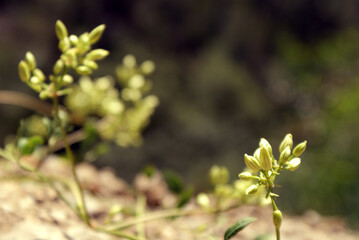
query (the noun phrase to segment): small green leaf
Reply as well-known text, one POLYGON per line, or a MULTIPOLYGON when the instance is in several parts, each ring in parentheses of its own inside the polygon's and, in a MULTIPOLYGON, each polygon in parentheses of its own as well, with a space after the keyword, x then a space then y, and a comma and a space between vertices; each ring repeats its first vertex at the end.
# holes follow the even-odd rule
POLYGON ((186 205, 190 200, 193 195, 193 187, 189 187, 182 191, 182 193, 180 193, 179 198, 177 205, 177 208, 180 208, 186 205))
POLYGON ((25 137, 20 138, 18 142, 18 146, 22 155, 29 155, 33 153, 36 147, 43 144, 43 140, 42 137, 38 136, 34 136, 29 138, 23 138, 25 137))
POLYGON ((156 172, 156 168, 152 165, 147 165, 147 167, 146 165, 142 171, 148 178, 151 178, 154 174, 156 172))
POLYGON ((168 170, 167 170, 162 174, 164 174, 164 178, 171 192, 178 194, 182 193, 182 192, 184 188, 182 179, 177 174, 172 171, 168 170))
POLYGON ((249 217, 240 220, 235 223, 235 224, 228 228, 224 235, 224 240, 228 240, 235 236, 238 232, 242 230, 246 227, 252 222, 256 220, 256 218, 249 217))

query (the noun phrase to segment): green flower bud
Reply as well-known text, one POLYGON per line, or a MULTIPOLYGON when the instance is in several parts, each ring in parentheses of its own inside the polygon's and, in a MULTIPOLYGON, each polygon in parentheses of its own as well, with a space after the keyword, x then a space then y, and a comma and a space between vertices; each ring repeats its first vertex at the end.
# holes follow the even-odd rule
POLYGON ((248 187, 246 191, 246 195, 252 194, 256 192, 257 192, 258 189, 258 185, 254 184, 256 185, 250 185, 252 186, 248 187))
POLYGON ((151 95, 149 96, 148 96, 143 99, 143 103, 150 108, 154 108, 154 107, 158 106, 159 102, 159 101, 158 97, 154 96, 155 95, 151 95))
POLYGON ((44 74, 40 69, 36 68, 33 70, 33 75, 39 78, 40 82, 43 82, 45 79, 46 78, 44 74))
POLYGON ((43 100, 51 97, 48 91, 47 90, 43 90, 45 91, 40 92, 39 96, 41 100, 42 98, 43 100))
POLYGON ((264 146, 261 146, 260 151, 260 156, 259 160, 261 168, 264 170, 269 171, 272 167, 272 162, 270 154, 268 148, 264 146))
POLYGON ((76 46, 78 50, 81 54, 83 54, 90 50, 91 48, 90 42, 89 35, 88 33, 86 33, 82 34, 79 38, 79 41, 77 45, 76 46))
POLYGON ((71 43, 68 37, 63 38, 65 39, 60 40, 58 45, 59 49, 63 52, 65 52, 69 49, 71 48, 71 43))
POLYGON ((273 222, 276 229, 279 229, 281 227, 282 219, 282 214, 280 210, 275 210, 273 213, 273 222))
POLYGON ((213 185, 222 184, 226 184, 228 181, 229 177, 229 173, 227 169, 227 168, 214 165, 210 170, 210 176, 211 182, 213 185))
POLYGON ((127 68, 132 68, 136 66, 136 59, 133 55, 129 54, 130 55, 126 55, 123 59, 123 62, 124 66, 129 67, 127 68))
POLYGON ((137 89, 143 87, 145 83, 145 80, 143 76, 139 74, 136 74, 129 79, 129 83, 128 83, 130 88, 134 88, 137 89))
POLYGON ((246 154, 244 155, 244 159, 246 166, 255 172, 261 171, 260 170, 260 165, 257 159, 256 159, 252 156, 250 156, 246 154))
POLYGON ((112 100, 103 102, 103 107, 105 111, 109 114, 113 114, 117 115, 122 113, 124 109, 124 106, 122 102, 116 99, 112 100))
POLYGON ((155 64, 151 61, 147 60, 148 61, 143 62, 140 67, 140 68, 143 73, 143 74, 148 75, 154 72, 155 68, 155 64))
POLYGON ((256 159, 259 161, 260 153, 260 147, 256 149, 253 155, 255 158, 256 159))
POLYGON ((61 59, 65 64, 66 66, 76 68, 78 64, 77 55, 77 50, 76 48, 72 48, 68 50, 63 54, 62 53, 61 59))
POLYGON ((293 139, 292 134, 287 134, 282 141, 279 147, 279 152, 281 153, 285 148, 289 146, 290 149, 292 149, 293 143, 293 139))
POLYGON ((89 33, 89 40, 90 44, 93 44, 97 42, 101 37, 105 29, 105 25, 103 24, 101 25, 100 25, 94 29, 89 33))
POLYGON ((196 200, 198 204, 199 205, 204 208, 208 208, 210 205, 210 200, 207 194, 205 193, 199 193, 196 198, 196 200))
POLYGON ((89 67, 85 66, 81 65, 83 66, 79 66, 76 68, 76 72, 80 75, 89 75, 93 72, 92 71, 89 67))
POLYGON ((301 143, 296 146, 293 151, 293 155, 296 156, 300 156, 305 150, 307 145, 307 141, 305 141, 301 143))
POLYGON ((59 59, 60 60, 57 60, 53 68, 54 75, 55 73, 56 75, 62 73, 62 72, 64 69, 65 65, 63 60, 59 59))
POLYGON ((39 84, 41 82, 39 78, 35 76, 33 76, 30 78, 30 82, 33 84, 39 84))
POLYGON ((66 27, 62 21, 61 20, 57 20, 55 27, 56 34, 59 40, 63 40, 64 38, 68 36, 68 32, 66 27))
POLYGON ((94 70, 98 69, 98 64, 94 61, 90 60, 86 60, 86 58, 83 62, 84 65, 94 70))
POLYGON ((70 35, 69 37, 70 43, 74 46, 76 46, 78 44, 79 40, 77 36, 75 35, 70 35))
POLYGON ((273 156, 272 152, 272 148, 268 141, 264 138, 261 138, 259 143, 259 147, 262 147, 263 146, 267 148, 269 152, 270 156, 273 156))
POLYGON ((286 163, 291 155, 291 151, 289 146, 287 146, 281 153, 280 155, 279 164, 282 165, 286 163))
POLYGON ((25 61, 27 62, 30 69, 30 70, 34 70, 36 67, 36 60, 34 56, 31 52, 27 52, 25 56, 25 61))
POLYGON ((19 75, 22 81, 26 82, 29 81, 30 77, 31 77, 30 68, 28 64, 28 63, 23 60, 21 60, 18 66, 18 69, 19 75))
POLYGON ((219 184, 220 185, 215 185, 214 192, 215 195, 218 196, 223 197, 227 197, 231 196, 231 193, 232 195, 234 189, 233 188, 231 185, 219 184))
POLYGON ((291 160, 287 162, 287 167, 290 171, 294 171, 300 166, 301 160, 300 158, 295 158, 291 159, 291 160))
POLYGON ((82 34, 79 36, 79 42, 84 45, 89 45, 90 42, 89 35, 87 32, 82 34))
POLYGON ((252 174, 249 172, 241 172, 243 173, 239 173, 238 176, 241 180, 251 180, 252 178, 252 174))
POLYGON ((90 51, 86 56, 85 58, 88 60, 101 60, 108 56, 109 55, 109 51, 102 49, 97 49, 90 51))
POLYGON ((62 80, 64 84, 71 84, 73 81, 73 77, 71 75, 67 74, 64 75, 62 80))

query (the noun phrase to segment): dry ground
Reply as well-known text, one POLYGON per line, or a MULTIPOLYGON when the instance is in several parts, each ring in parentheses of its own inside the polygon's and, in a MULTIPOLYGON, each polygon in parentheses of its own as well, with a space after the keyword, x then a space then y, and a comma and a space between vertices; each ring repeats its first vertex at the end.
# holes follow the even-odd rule
MULTIPOLYGON (((54 191, 45 184, 27 178, 12 164, 1 161, 0 180, 0 240, 105 240, 120 239, 92 230, 80 221, 76 215, 59 199, 54 191)), ((266 207, 244 206, 216 216, 212 215, 200 215, 170 219, 165 219, 148 222, 143 226, 147 239, 152 240, 199 240, 222 239, 226 228, 241 218, 252 216, 258 219, 234 238, 246 240, 263 239, 274 240, 274 232, 271 220, 271 210, 266 207)), ((86 195, 88 211, 95 220, 102 221, 106 218, 107 210, 114 204, 119 204, 123 206, 134 206, 136 201, 127 183, 116 177, 110 169, 96 170, 92 165, 83 164, 77 167, 83 185, 86 190, 86 195)), ((349 229, 341 218, 323 217, 313 211, 309 211, 302 216, 289 216, 284 214, 285 219, 282 226, 282 240, 352 240, 359 239, 359 233, 349 229)), ((146 182, 138 175, 134 185, 143 190, 147 188, 151 205, 161 204, 170 205, 173 199, 160 178, 151 182, 146 182)), ((50 160, 41 168, 48 173, 54 176, 63 174, 69 176, 67 167, 57 160, 50 160)), ((119 221, 126 216, 118 213, 115 220, 119 221)), ((136 227, 127 230, 136 234, 136 227)))

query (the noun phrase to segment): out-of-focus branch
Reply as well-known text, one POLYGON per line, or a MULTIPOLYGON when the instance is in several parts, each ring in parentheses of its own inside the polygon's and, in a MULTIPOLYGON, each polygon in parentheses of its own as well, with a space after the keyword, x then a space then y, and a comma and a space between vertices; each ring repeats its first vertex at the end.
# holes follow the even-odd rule
MULTIPOLYGON (((0 90, 0 104, 5 104, 18 106, 26 108, 49 117, 52 117, 52 104, 41 101, 35 97, 22 93, 14 91, 0 90)), ((83 129, 80 129, 68 135, 68 141, 70 145, 81 141, 85 139, 85 133, 83 129)), ((50 151, 55 152, 63 148, 64 148, 64 141, 60 140, 51 147, 50 151)), ((100 126, 101 120, 96 123, 96 127, 100 126)), ((64 107, 60 109, 65 110, 64 107)))
MULTIPOLYGON (((85 139, 86 136, 84 131, 82 130, 84 129, 80 129, 76 131, 69 134, 68 135, 68 141, 69 145, 71 145, 75 143, 79 142, 85 139)), ((64 142, 61 140, 60 140, 54 144, 51 148, 50 150, 51 152, 55 152, 59 150, 64 148, 64 142)))
POLYGON ((0 104, 5 104, 18 106, 26 108, 34 111, 47 116, 52 116, 52 105, 48 103, 41 101, 38 99, 34 97, 19 92, 4 90, 0 90, 0 104))

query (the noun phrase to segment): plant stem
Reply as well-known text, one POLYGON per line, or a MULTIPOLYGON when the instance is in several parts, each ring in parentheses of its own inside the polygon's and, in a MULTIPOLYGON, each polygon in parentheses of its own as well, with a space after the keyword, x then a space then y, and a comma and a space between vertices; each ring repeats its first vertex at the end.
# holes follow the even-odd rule
POLYGON ((176 217, 189 216, 199 215, 206 214, 215 214, 219 212, 223 212, 231 210, 236 208, 240 205, 239 204, 235 204, 223 209, 213 209, 209 211, 197 210, 190 210, 186 211, 179 209, 170 209, 159 211, 153 212, 143 216, 141 218, 139 217, 132 218, 125 220, 120 223, 116 223, 111 225, 108 225, 103 228, 107 230, 108 231, 113 231, 126 228, 135 225, 142 223, 161 219, 168 218, 176 217))
MULTIPOLYGON (((146 204, 146 198, 144 195, 140 194, 139 194, 137 198, 136 209, 136 218, 140 218, 144 216, 145 216, 146 204)), ((138 239, 142 239, 141 240, 145 239, 145 227, 143 223, 140 223, 136 225, 137 235, 138 239)))
POLYGON ((146 239, 140 239, 135 236, 131 234, 126 233, 121 231, 115 230, 110 230, 100 227, 95 227, 94 230, 110 234, 114 236, 116 236, 124 238, 131 240, 148 240, 146 239))
POLYGON ((61 119, 59 115, 59 107, 58 98, 55 92, 53 99, 54 116, 60 127, 62 135, 64 145, 67 157, 69 158, 71 167, 71 171, 75 182, 74 187, 74 196, 76 200, 77 207, 82 220, 88 225, 90 226, 90 222, 88 214, 86 208, 84 198, 83 191, 78 178, 75 167, 75 159, 74 157, 67 138, 67 134, 65 129, 62 123, 61 119))
POLYGON ((51 104, 46 103, 41 101, 36 98, 29 95, 13 91, 4 90, 0 90, 0 104, 5 104, 19 106, 29 109, 33 110, 38 113, 43 114, 46 116, 51 116, 51 113, 52 109, 51 104))
POLYGON ((278 228, 276 228, 276 239, 279 240, 280 240, 280 229, 278 228))
MULTIPOLYGON (((273 191, 274 185, 274 180, 277 175, 274 175, 272 180, 270 178, 267 173, 268 172, 262 171, 262 172, 265 176, 267 179, 267 185, 268 191, 267 196, 269 195, 271 199, 272 206, 273 212, 279 209, 278 208, 276 205, 275 200, 275 196, 274 196, 270 194, 275 192, 273 191)), ((280 228, 275 226, 276 232, 276 240, 280 240, 280 228)))

